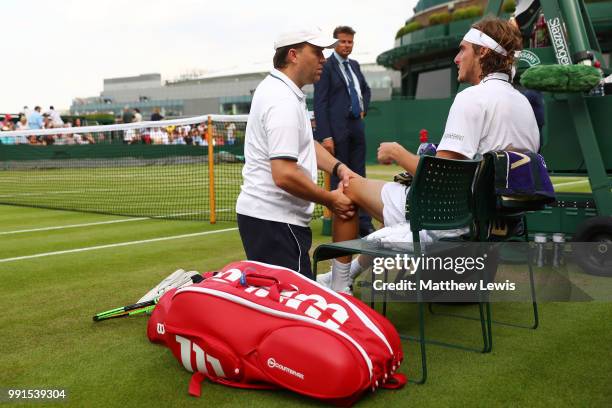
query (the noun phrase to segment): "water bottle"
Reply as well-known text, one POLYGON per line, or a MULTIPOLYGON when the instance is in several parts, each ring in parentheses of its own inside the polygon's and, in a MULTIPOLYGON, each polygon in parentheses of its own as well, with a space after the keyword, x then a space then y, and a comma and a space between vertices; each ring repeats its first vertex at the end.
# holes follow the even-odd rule
POLYGON ((550 46, 549 36, 547 26, 545 20, 544 14, 540 12, 537 22, 535 26, 534 35, 534 48, 542 48, 550 46))
POLYGON ((590 96, 603 96, 605 95, 604 84, 604 77, 603 72, 601 69, 601 65, 600 61, 594 61, 593 66, 598 69, 600 76, 600 81, 589 93, 590 96))
POLYGON ((545 248, 547 240, 546 234, 541 233, 537 233, 534 235, 535 249, 535 262, 538 267, 542 267, 546 264, 545 255, 545 248))
POLYGON ((421 129, 419 133, 420 144, 417 150, 417 155, 422 156, 424 155, 435 156, 436 152, 436 148, 434 144, 428 142, 428 131, 425 129, 421 129))
POLYGON ((565 237, 563 233, 555 233, 552 235, 553 247, 553 254, 552 263, 553 267, 558 267, 564 264, 563 254, 564 250, 565 237))

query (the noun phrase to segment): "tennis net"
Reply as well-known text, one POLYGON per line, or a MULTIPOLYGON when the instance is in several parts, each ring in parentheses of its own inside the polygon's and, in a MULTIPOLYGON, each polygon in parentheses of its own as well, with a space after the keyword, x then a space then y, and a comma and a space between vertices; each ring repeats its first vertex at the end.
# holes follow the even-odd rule
MULTIPOLYGON (((0 144, 0 204, 6 204, 140 217, 211 221, 232 221, 236 219, 235 204, 242 182, 242 169, 244 162, 244 137, 247 115, 204 115, 182 119, 100 126, 45 129, 1 133, 3 144, 0 144)), ((315 217, 322 215, 322 206, 316 206, 315 217)), ((320 174, 320 184, 324 177, 320 174)))

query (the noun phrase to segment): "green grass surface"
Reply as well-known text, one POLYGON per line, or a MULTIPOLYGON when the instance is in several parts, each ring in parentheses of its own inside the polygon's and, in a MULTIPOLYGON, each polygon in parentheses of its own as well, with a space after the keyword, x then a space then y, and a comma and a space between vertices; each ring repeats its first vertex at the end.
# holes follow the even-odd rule
MULTIPOLYGON (((70 394, 66 406, 83 407, 164 407, 197 406, 258 407, 315 406, 317 402, 286 391, 247 391, 204 383, 200 400, 187 395, 187 386, 190 376, 168 350, 147 341, 145 316, 94 323, 91 319, 96 312, 133 302, 175 269, 213 270, 245 257, 236 230, 207 235, 11 261, 4 259, 79 248, 232 228, 235 223, 219 223, 213 226, 203 222, 185 221, 147 220, 10 234, 5 232, 37 228, 115 220, 121 217, 0 205, 0 311, 0 387, 34 388, 45 387, 66 388, 70 394)), ((362 400, 361 406, 610 406, 612 402, 610 379, 612 359, 611 303, 554 303, 541 305, 541 327, 535 331, 495 325, 493 353, 486 355, 428 346, 429 380, 425 386, 409 385, 398 391, 378 391, 362 400)), ((477 322, 427 315, 427 335, 440 339, 456 338, 467 344, 479 345, 479 326, 477 322)), ((528 304, 495 304, 494 318, 528 323, 530 315, 528 304)), ((416 333, 415 309, 411 305, 393 304, 390 318, 403 331, 416 333)), ((401 371, 413 378, 419 366, 417 346, 406 341, 403 345, 406 359, 401 371)), ((314 222, 314 246, 330 239, 320 236, 321 224, 314 222)), ((475 313, 472 307, 453 307, 463 313, 475 313)))

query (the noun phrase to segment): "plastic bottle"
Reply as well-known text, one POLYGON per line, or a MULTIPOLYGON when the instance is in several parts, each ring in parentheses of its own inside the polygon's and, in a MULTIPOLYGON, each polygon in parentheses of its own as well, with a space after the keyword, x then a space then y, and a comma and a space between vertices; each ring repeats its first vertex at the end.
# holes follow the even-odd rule
POLYGON ((589 93, 590 96, 603 96, 605 95, 604 84, 604 74, 601 68, 601 64, 600 61, 594 61, 593 66, 594 67, 598 69, 600 77, 600 81, 589 93))
POLYGON ((547 26, 545 20, 544 14, 541 12, 536 23, 534 33, 534 48, 541 48, 548 47, 550 44, 547 26))
POLYGON ((552 263, 553 267, 558 267, 564 264, 563 251, 564 253, 565 235, 562 233, 555 233, 552 235, 553 247, 553 254, 552 263))
POLYGON ((542 267, 546 265, 545 249, 547 238, 546 234, 541 233, 537 233, 534 235, 535 249, 535 262, 538 267, 542 267))
POLYGON ((434 144, 428 143, 428 131, 425 129, 420 129, 419 136, 420 144, 417 150, 417 155, 421 156, 426 155, 435 156, 436 152, 436 148, 434 144))

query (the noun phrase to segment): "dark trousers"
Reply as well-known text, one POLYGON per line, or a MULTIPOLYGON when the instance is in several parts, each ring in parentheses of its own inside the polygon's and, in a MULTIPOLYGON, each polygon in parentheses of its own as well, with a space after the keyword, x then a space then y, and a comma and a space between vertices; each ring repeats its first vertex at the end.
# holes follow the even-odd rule
MULTIPOLYGON (((347 121, 347 132, 346 137, 342 138, 334 137, 335 157, 340 161, 344 163, 352 170, 356 173, 364 177, 366 176, 365 165, 366 153, 365 124, 362 119, 355 119, 349 118, 347 121)), ((368 230, 371 226, 371 217, 366 213, 360 210, 359 216, 360 220, 360 230, 368 230)), ((332 190, 337 188, 339 180, 336 176, 331 176, 331 188, 332 190)))
POLYGON ((311 279, 313 278, 309 253, 312 243, 312 233, 310 228, 279 222, 265 220, 239 214, 237 216, 239 231, 246 254, 248 260, 261 262, 284 267, 291 269, 311 279))

